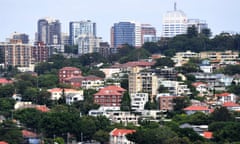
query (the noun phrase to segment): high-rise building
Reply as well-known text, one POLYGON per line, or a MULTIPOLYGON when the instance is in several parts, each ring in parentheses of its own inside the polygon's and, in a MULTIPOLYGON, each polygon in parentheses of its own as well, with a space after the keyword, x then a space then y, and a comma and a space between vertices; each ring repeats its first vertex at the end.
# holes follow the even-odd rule
POLYGON ((79 44, 77 42, 79 36, 82 35, 91 35, 96 36, 96 23, 92 22, 89 20, 85 21, 73 21, 69 23, 69 25, 70 43, 71 45, 75 45, 79 44))
POLYGON ((27 34, 23 33, 18 33, 14 32, 11 37, 11 39, 17 40, 21 40, 23 44, 28 44, 29 42, 29 36, 27 34))
POLYGON ((156 42, 157 40, 156 34, 156 30, 155 27, 154 27, 149 24, 141 24, 141 44, 144 44, 146 42, 156 42))
POLYGON ((187 28, 188 22, 186 14, 182 11, 181 10, 177 10, 176 6, 176 2, 174 5, 174 11, 169 11, 163 16, 162 37, 165 37, 170 38, 180 34, 185 34, 187 32, 187 28))
POLYGON ((120 23, 115 23, 113 27, 111 29, 111 41, 112 47, 120 47, 124 44, 128 44, 133 46, 140 47, 141 45, 141 25, 140 23, 132 22, 118 22, 120 23))
POLYGON ((46 62, 47 62, 47 61, 50 56, 52 52, 51 53, 51 48, 42 42, 37 42, 33 48, 33 52, 32 55, 34 59, 35 63, 46 62))
POLYGON ((90 34, 91 35, 85 34, 83 34, 79 36, 78 39, 78 54, 80 55, 96 52, 96 49, 99 48, 100 42, 101 42, 101 38, 90 34))
POLYGON ((207 25, 206 21, 197 19, 188 19, 188 27, 190 27, 195 26, 199 34, 200 33, 201 33, 203 29, 207 29, 208 27, 208 23, 207 25))
POLYGON ((21 40, 15 40, 11 39, 9 43, 0 43, 0 49, 3 53, 3 57, 5 66, 10 66, 24 67, 28 67, 33 63, 32 54, 32 46, 28 44, 23 44, 21 40))
POLYGON ((60 24, 59 20, 54 19, 50 18, 45 18, 43 19, 39 19, 38 22, 38 41, 43 42, 48 45, 57 45, 61 44, 61 22, 60 24))

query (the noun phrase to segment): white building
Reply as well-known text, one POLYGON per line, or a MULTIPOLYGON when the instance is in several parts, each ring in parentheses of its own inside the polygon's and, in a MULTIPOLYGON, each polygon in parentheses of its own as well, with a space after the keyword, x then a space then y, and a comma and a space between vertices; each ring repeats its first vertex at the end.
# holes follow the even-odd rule
POLYGON ((144 110, 144 107, 145 105, 148 101, 149 100, 148 93, 133 93, 130 95, 131 101, 131 109, 134 110, 139 111, 144 110))
POLYGON ((176 2, 174 6, 174 11, 168 11, 163 17, 163 22, 162 20, 163 25, 162 30, 162 37, 165 37, 170 38, 180 34, 185 34, 187 31, 187 25, 188 23, 186 14, 182 11, 181 10, 177 10, 176 6, 176 2))
POLYGON ((125 129, 118 129, 116 128, 110 132, 110 140, 109 144, 134 144, 134 142, 129 141, 126 137, 127 134, 131 134, 135 132, 135 130, 125 129))
POLYGON ((81 55, 91 53, 93 53, 96 48, 100 47, 101 38, 97 37, 93 35, 81 34, 83 35, 79 35, 78 40, 78 54, 81 55))
POLYGON ((191 59, 189 58, 200 58, 200 54, 198 53, 193 52, 189 51, 185 51, 187 52, 177 52, 173 58, 172 59, 176 65, 177 66, 181 66, 186 63, 191 59))
POLYGON ((187 86, 187 85, 182 82, 176 81, 161 81, 161 84, 159 85, 162 85, 167 88, 168 88, 169 92, 174 95, 178 96, 189 95, 191 94, 190 90, 187 86))
POLYGON ((132 123, 132 124, 136 125, 138 124, 138 120, 139 116, 136 116, 136 115, 129 112, 121 111, 113 111, 108 113, 109 115, 109 119, 114 123, 121 123, 127 125, 128 123, 132 123))

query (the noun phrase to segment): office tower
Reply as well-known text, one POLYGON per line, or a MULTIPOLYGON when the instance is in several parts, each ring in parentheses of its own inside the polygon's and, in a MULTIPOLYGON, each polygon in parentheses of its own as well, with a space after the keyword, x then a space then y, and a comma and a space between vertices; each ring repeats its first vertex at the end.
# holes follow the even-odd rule
POLYGON ((101 41, 101 38, 90 34, 91 35, 85 34, 83 34, 79 36, 77 42, 78 40, 78 54, 80 55, 96 52, 96 49, 99 48, 99 45, 101 41))
POLYGON ((23 33, 18 33, 14 32, 11 37, 11 39, 17 40, 21 40, 23 44, 28 44, 29 42, 29 36, 27 34, 23 33))
POLYGON ((188 27, 190 27, 195 26, 198 32, 198 33, 202 33, 200 32, 204 29, 207 29, 208 27, 208 23, 207 25, 206 21, 197 19, 188 19, 188 27))
POLYGON ((154 27, 149 24, 141 24, 141 44, 144 44, 146 42, 156 42, 157 40, 156 34, 156 30, 155 27, 154 27))
POLYGON ((54 19, 50 18, 46 18, 38 20, 38 41, 44 42, 45 44, 50 45, 57 45, 61 44, 61 22, 60 24, 59 20, 54 19))
POLYGON ((162 37, 165 37, 170 38, 180 34, 185 34, 187 31, 187 25, 188 23, 186 14, 182 11, 181 10, 177 10, 176 6, 176 2, 174 5, 174 11, 168 11, 163 17, 162 35, 162 37))
POLYGON ((71 45, 70 42, 70 38, 68 34, 66 33, 62 33, 61 36, 62 37, 61 40, 62 40, 61 44, 64 45, 71 45))
POLYGON ((92 22, 89 20, 86 21, 76 21, 70 22, 69 26, 70 42, 71 45, 77 45, 77 40, 80 35, 85 35, 83 34, 96 36, 96 23, 92 22))
POLYGON ((111 41, 112 47, 116 47, 114 48, 120 47, 124 44, 128 44, 136 47, 140 47, 141 45, 141 25, 140 23, 132 22, 118 22, 120 23, 115 23, 113 27, 111 29, 111 41))
POLYGON ((14 67, 14 66, 21 67, 29 67, 32 63, 32 46, 28 44, 23 44, 21 40, 13 40, 13 39, 9 41, 11 42, 5 43, 0 43, 0 50, 2 51, 3 55, 4 62, 5 66, 10 66, 10 65, 14 67))

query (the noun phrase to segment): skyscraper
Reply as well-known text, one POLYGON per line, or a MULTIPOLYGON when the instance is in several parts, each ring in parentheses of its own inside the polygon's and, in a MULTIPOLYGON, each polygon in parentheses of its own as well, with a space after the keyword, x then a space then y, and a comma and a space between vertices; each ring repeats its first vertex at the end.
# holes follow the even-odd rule
POLYGON ((173 37, 180 34, 185 34, 187 31, 187 25, 188 23, 186 14, 182 11, 181 10, 177 10, 176 6, 176 2, 174 5, 174 11, 168 11, 163 17, 163 22, 162 33, 162 37, 173 37))
POLYGON ((45 18, 43 19, 39 19, 38 22, 38 41, 43 42, 45 43, 43 44, 52 45, 57 45, 61 44, 61 22, 60 24, 59 20, 54 19, 50 18, 45 18))
POLYGON ((85 21, 73 21, 69 23, 69 29, 70 39, 70 43, 71 45, 75 45, 77 44, 77 40, 79 36, 83 34, 84 35, 91 35, 96 36, 96 23, 92 22, 89 20, 85 21))
POLYGON ((78 54, 80 55, 96 52, 96 49, 99 48, 100 42, 101 42, 101 38, 99 37, 94 36, 90 34, 86 35, 88 34, 83 34, 79 36, 77 42, 78 40, 78 54))
POLYGON ((156 42, 157 40, 156 34, 156 30, 155 27, 154 27, 149 24, 141 24, 141 44, 144 44, 146 42, 156 42))
POLYGON ((138 47, 141 46, 141 25, 140 23, 132 22, 118 22, 120 23, 115 23, 113 27, 111 29, 111 41, 112 47, 121 47, 121 45, 126 44, 127 44, 138 47))

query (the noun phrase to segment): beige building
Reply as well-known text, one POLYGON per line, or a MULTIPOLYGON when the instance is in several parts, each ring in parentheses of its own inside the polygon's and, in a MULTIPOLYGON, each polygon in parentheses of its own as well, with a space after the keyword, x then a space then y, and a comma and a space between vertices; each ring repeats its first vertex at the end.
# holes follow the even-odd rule
POLYGON ((155 73, 149 72, 141 72, 139 67, 133 67, 130 73, 129 74, 129 94, 142 92, 147 93, 151 96, 149 97, 153 97, 157 95, 158 83, 158 79, 155 73))
POLYGON ((10 42, 4 43, 0 43, 0 49, 2 50, 4 58, 4 64, 7 66, 12 65, 10 66, 24 67, 28 67, 33 63, 32 54, 32 46, 28 44, 23 44, 21 40, 10 40, 10 42))
POLYGON ((219 52, 213 51, 205 52, 201 52, 200 54, 200 58, 203 59, 209 59, 211 61, 220 62, 224 63, 225 61, 225 63, 229 62, 233 62, 239 59, 239 52, 235 51, 227 50, 229 51, 219 52))
POLYGON ((186 63, 191 59, 189 58, 200 58, 200 57, 199 53, 191 52, 192 51, 188 51, 184 52, 177 52, 176 55, 171 59, 175 62, 176 66, 181 66, 186 63))

